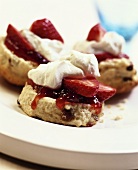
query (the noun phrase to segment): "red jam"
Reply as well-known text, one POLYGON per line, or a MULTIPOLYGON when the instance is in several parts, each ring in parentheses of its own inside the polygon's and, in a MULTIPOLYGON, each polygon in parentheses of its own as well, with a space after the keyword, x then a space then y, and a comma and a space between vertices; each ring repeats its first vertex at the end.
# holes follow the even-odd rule
POLYGON ((103 53, 99 53, 95 54, 95 55, 97 59, 99 64, 101 61, 104 61, 108 59, 109 59, 120 58, 118 59, 123 58, 128 58, 126 59, 130 58, 126 55, 127 54, 121 53, 118 55, 114 55, 107 52, 101 52, 103 53))
POLYGON ((49 61, 42 55, 38 52, 35 51, 35 50, 27 40, 23 37, 19 31, 15 29, 12 25, 9 24, 8 28, 7 29, 7 35, 5 39, 5 43, 6 47, 16 55, 19 57, 24 59, 25 60, 34 62, 38 64, 48 63, 49 61))
POLYGON ((69 103, 70 104, 80 103, 89 104, 91 105, 91 109, 95 109, 97 115, 101 112, 102 102, 100 102, 96 96, 96 95, 92 97, 86 97, 82 96, 62 87, 58 89, 53 89, 46 87, 42 87, 44 86, 37 85, 30 79, 28 79, 27 84, 32 86, 34 90, 35 90, 37 94, 33 101, 31 105, 32 109, 35 109, 39 100, 44 97, 50 97, 54 99, 56 99, 56 104, 59 109, 63 111, 62 119, 68 121, 73 119, 74 117, 74 115, 70 112, 64 108, 65 104, 69 103))

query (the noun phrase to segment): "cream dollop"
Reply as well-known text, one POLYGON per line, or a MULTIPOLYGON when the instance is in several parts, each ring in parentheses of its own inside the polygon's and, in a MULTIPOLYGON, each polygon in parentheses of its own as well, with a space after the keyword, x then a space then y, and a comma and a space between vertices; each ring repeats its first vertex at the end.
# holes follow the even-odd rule
POLYGON ((28 78, 32 79, 34 83, 54 89, 58 88, 61 86, 63 78, 65 77, 80 78, 87 77, 87 76, 91 77, 95 76, 99 76, 98 63, 96 57, 92 54, 83 54, 79 52, 75 51, 71 51, 70 54, 67 55, 63 57, 59 60, 52 62, 47 63, 49 64, 41 64, 35 69, 30 70, 28 73, 28 78))
POLYGON ((50 61, 54 61, 58 59, 59 59, 59 57, 63 55, 68 51, 68 47, 64 44, 61 42, 57 40, 52 40, 44 38, 43 39, 36 35, 32 32, 26 29, 25 29, 21 31, 21 33, 33 47, 33 48, 47 59, 50 61))
POLYGON ((89 41, 85 40, 77 42, 74 46, 73 49, 84 53, 91 53, 95 54, 97 53, 104 52, 102 51, 108 52, 114 55, 117 55, 122 52, 122 49, 125 42, 124 38, 120 35, 115 32, 106 32, 102 38, 99 42, 97 41, 89 41))
POLYGON ((86 54, 73 50, 72 50, 69 55, 66 55, 60 58, 60 60, 68 60, 75 66, 83 70, 83 71, 86 76, 90 76, 92 75, 96 76, 100 76, 99 70, 98 67, 98 63, 97 59, 94 54, 86 54))

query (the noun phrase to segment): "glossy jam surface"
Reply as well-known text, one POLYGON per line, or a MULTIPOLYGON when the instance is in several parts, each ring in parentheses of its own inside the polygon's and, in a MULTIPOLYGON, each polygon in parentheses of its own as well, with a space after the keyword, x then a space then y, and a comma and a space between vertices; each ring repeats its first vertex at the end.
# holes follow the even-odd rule
POLYGON ((118 55, 113 55, 109 53, 105 52, 101 53, 97 54, 99 53, 95 54, 95 55, 98 61, 99 64, 101 61, 105 61, 105 60, 109 59, 120 58, 118 59, 124 58, 128 58, 126 59, 130 58, 126 55, 127 54, 121 53, 118 55))
POLYGON ((59 109, 63 111, 62 119, 68 121, 72 120, 74 117, 74 116, 71 112, 64 108, 65 105, 68 104, 74 105, 76 103, 90 104, 91 105, 91 109, 95 109, 96 111, 97 116, 101 111, 102 106, 102 102, 100 102, 96 96, 90 97, 85 97, 72 92, 67 89, 66 89, 63 87, 62 87, 59 89, 54 89, 54 90, 49 88, 38 85, 37 85, 30 79, 28 79, 27 84, 32 86, 34 90, 35 90, 37 94, 33 101, 31 105, 32 109, 35 109, 39 100, 44 97, 50 97, 54 99, 56 99, 56 104, 59 109))
POLYGON ((7 29, 7 36, 5 38, 5 44, 8 49, 13 53, 19 57, 24 59, 25 60, 34 62, 38 64, 48 63, 49 61, 43 56, 39 53, 35 51, 35 50, 27 40, 21 35, 19 31, 15 29, 12 25, 9 25, 7 29))

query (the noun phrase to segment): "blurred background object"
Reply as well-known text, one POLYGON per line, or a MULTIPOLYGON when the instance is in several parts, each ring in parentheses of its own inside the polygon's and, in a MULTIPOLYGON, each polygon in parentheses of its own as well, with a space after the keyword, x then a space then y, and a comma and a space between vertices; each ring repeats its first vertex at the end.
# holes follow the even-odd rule
POLYGON ((138 0, 93 0, 93 2, 95 5, 99 19, 100 22, 103 27, 108 31, 115 31, 124 37, 126 41, 130 41, 133 36, 138 32, 138 0))

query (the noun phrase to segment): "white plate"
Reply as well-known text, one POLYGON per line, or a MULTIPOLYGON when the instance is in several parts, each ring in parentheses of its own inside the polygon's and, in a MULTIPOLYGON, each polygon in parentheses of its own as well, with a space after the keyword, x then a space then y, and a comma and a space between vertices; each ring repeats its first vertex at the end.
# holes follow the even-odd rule
POLYGON ((138 87, 133 90, 132 93, 118 97, 118 96, 109 101, 105 107, 104 116, 101 120, 96 126, 84 128, 80 128, 58 125, 31 118, 23 114, 17 104, 17 99, 21 89, 10 85, 1 78, 0 81, 0 128, 1 134, 0 136, 1 144, 0 148, 2 152, 15 157, 25 160, 40 164, 63 168, 82 169, 90 169, 94 168, 101 169, 126 169, 138 168, 138 121, 138 116, 137 105, 138 103, 136 99, 138 94, 138 87), (121 102, 121 106, 118 106, 117 101, 121 102), (126 97, 128 101, 122 102, 126 97), (115 120, 119 118, 122 119, 115 120))

